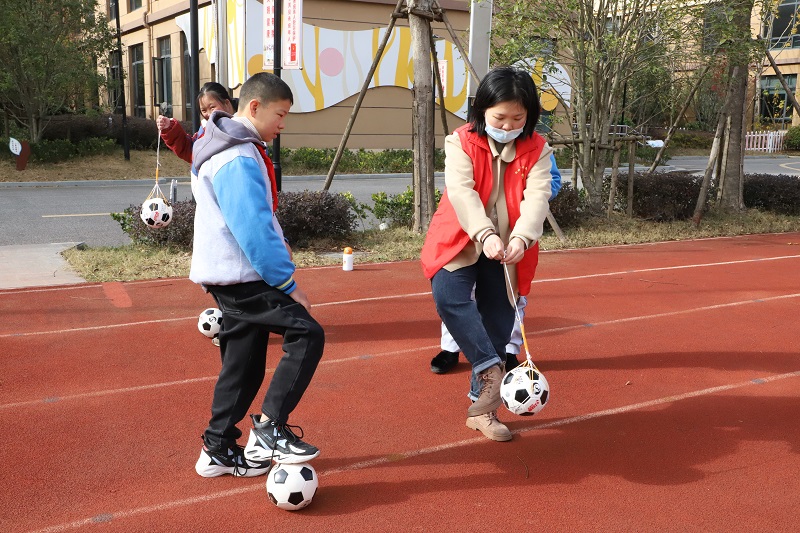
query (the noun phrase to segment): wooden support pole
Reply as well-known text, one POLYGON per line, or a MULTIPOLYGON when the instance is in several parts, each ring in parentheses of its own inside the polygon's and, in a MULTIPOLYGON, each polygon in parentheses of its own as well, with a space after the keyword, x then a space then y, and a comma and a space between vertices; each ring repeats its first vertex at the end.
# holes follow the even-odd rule
POLYGON ((397 18, 402 18, 401 8, 405 0, 398 0, 394 10, 389 24, 382 40, 377 50, 374 58, 358 97, 355 103, 343 135, 328 173, 323 189, 325 191, 329 190, 332 180, 342 156, 356 119, 357 115, 383 53, 393 30, 397 18))

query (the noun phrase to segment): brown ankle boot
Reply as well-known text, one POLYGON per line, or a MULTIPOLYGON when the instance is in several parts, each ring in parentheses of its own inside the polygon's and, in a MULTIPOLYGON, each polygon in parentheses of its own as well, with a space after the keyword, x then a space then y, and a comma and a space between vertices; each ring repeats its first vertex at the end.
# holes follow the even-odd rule
POLYGON ((468 409, 468 416, 472 417, 485 414, 495 410, 501 405, 500 388, 501 382, 504 374, 503 369, 500 365, 495 365, 478 374, 481 381, 481 388, 479 397, 468 409))
POLYGON ((481 431, 487 438, 497 441, 508 441, 512 439, 512 434, 508 428, 497 419, 496 410, 485 414, 467 418, 466 425, 468 428, 481 431))

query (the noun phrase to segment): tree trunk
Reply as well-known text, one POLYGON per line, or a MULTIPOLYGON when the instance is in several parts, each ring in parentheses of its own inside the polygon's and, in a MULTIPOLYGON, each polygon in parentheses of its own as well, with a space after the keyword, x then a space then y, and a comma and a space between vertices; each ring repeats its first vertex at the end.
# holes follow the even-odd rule
POLYGON ((614 148, 611 179, 607 212, 607 217, 609 218, 613 215, 616 192, 621 151, 621 147, 619 143, 615 143, 614 148))
POLYGON ((627 190, 627 200, 626 213, 628 218, 633 218, 634 181, 636 152, 636 142, 632 140, 629 144, 629 164, 627 190))
POLYGON ((726 145, 725 168, 720 200, 720 208, 725 211, 732 212, 739 212, 744 208, 741 190, 741 185, 743 178, 744 145, 743 140, 745 132, 745 112, 748 74, 747 65, 739 65, 733 70, 731 82, 734 88, 730 107, 731 111, 728 117, 730 127, 726 145))
MULTIPOLYGON (((733 79, 730 79, 726 93, 726 98, 720 113, 714 139, 698 197, 694 213, 692 219, 695 227, 698 227, 702 219, 707 199, 707 193, 715 168, 719 169, 719 166, 721 162, 720 151, 728 119, 729 111, 734 90, 733 79)), ((734 73, 739 68, 735 66, 734 73)), ((721 175, 718 169, 717 177, 721 175)))
POLYGON ((429 19, 415 14, 415 12, 432 13, 430 0, 409 0, 409 24, 411 33, 414 64, 414 85, 412 109, 415 133, 413 144, 414 164, 414 200, 415 210, 413 222, 413 230, 422 233, 426 232, 435 209, 434 168, 434 137, 433 72, 431 57, 431 29, 429 19))

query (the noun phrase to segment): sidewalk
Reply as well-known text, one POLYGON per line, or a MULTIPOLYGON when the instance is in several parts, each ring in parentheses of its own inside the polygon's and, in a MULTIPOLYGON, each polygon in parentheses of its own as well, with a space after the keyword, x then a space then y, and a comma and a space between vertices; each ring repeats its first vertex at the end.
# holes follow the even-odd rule
POLYGON ((75 274, 61 255, 62 251, 81 244, 74 242, 31 245, 18 245, 0 246, 0 289, 9 289, 83 283, 85 280, 75 274))

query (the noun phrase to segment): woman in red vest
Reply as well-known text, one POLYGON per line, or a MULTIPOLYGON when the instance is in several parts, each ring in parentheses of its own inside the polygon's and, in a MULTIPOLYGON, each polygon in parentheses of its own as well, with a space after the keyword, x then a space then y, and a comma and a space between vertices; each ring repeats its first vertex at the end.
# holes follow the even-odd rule
POLYGON ((430 279, 437 312, 472 366, 470 398, 473 402, 467 411, 467 427, 480 431, 491 440, 506 441, 512 438, 511 431, 496 418, 500 404, 500 385, 504 372, 505 351, 514 323, 514 304, 519 296, 528 295, 538 260, 538 240, 541 236, 551 193, 551 148, 534 130, 539 118, 540 105, 536 87, 529 73, 511 66, 491 70, 480 84, 466 124, 445 139, 445 192, 432 219, 421 254, 424 273, 430 279), (510 285, 506 283, 505 267, 509 273, 510 285), (474 285, 475 300, 470 297, 474 285))

